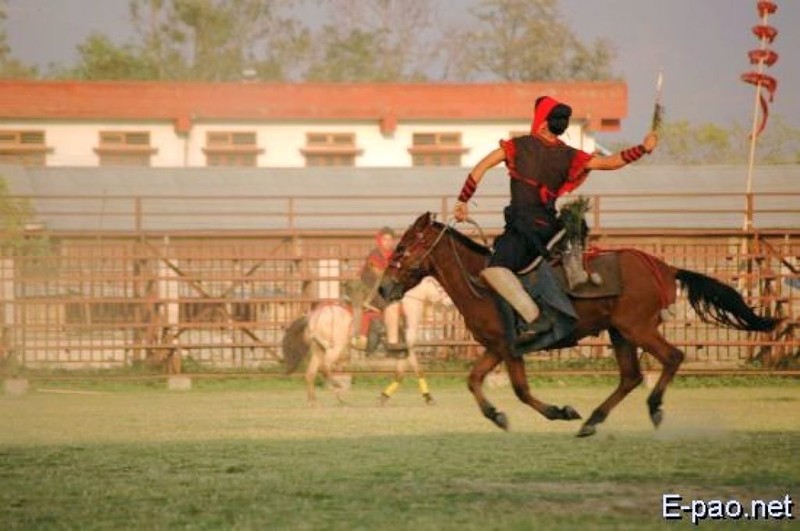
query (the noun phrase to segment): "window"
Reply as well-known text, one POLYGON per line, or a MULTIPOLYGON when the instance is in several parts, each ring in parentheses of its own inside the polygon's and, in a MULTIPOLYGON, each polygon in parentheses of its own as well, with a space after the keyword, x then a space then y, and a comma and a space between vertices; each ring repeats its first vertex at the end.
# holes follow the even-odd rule
POLYGON ((150 166, 151 156, 158 151, 150 146, 150 132, 122 132, 108 131, 99 133, 99 146, 95 150, 99 157, 100 166, 150 166))
POLYGON ((363 152, 357 148, 355 142, 355 134, 351 133, 307 133, 306 138, 306 147, 301 150, 306 159, 306 166, 355 166, 355 157, 363 152))
POLYGON ((415 133, 413 136, 413 146, 408 150, 412 157, 412 166, 461 166, 462 155, 469 150, 461 146, 461 133, 415 133))
POLYGON ((203 150, 206 155, 207 166, 215 166, 253 167, 257 166, 257 156, 265 151, 257 147, 257 136, 255 132, 208 132, 206 138, 206 146, 203 150))
POLYGON ((4 130, 0 132, 0 163, 6 164, 30 166, 46 166, 46 155, 53 150, 47 147, 45 141, 45 131, 24 131, 4 130))

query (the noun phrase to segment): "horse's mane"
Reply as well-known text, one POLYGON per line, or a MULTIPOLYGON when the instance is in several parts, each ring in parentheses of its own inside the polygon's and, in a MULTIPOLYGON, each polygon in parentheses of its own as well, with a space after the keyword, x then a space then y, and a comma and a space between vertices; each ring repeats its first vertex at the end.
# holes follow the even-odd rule
POLYGON ((469 237, 463 234, 454 228, 437 221, 435 221, 431 224, 437 228, 445 230, 461 243, 476 253, 486 256, 491 255, 491 250, 485 246, 476 242, 469 237))

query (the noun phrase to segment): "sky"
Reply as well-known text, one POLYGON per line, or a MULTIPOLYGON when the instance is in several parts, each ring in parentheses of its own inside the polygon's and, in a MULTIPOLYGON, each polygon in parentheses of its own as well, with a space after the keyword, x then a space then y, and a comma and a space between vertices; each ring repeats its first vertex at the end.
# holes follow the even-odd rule
MULTIPOLYGON (((637 141, 644 135, 651 117, 657 75, 660 69, 664 72, 663 102, 668 121, 687 120, 696 124, 711 122, 726 126, 736 123, 749 125, 753 120, 754 88, 739 81, 740 74, 750 70, 746 52, 759 46, 750 28, 759 22, 755 0, 560 0, 561 12, 577 36, 585 42, 604 37, 614 43, 617 53, 615 72, 629 84, 629 113, 618 133, 600 135, 603 142, 637 141)), ((49 63, 73 63, 77 57, 76 46, 93 32, 101 32, 121 43, 133 37, 128 15, 128 0, 7 0, 8 11, 7 34, 14 55, 25 62, 47 67, 49 63)), ((769 21, 781 32, 772 48, 780 54, 780 59, 768 72, 778 79, 778 91, 771 111, 795 127, 800 127, 800 102, 795 98, 800 91, 800 32, 791 28, 800 28, 800 0, 776 0, 780 9, 769 21)), ((478 0, 431 0, 450 21, 467 20, 467 12, 478 0)), ((310 24, 315 24, 314 11, 309 10, 310 24)))

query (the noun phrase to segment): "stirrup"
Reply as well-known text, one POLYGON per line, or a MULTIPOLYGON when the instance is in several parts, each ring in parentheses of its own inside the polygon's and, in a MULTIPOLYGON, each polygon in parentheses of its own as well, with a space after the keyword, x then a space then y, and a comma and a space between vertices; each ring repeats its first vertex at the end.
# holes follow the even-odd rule
POLYGON ((523 345, 529 343, 534 340, 540 335, 550 331, 555 325, 554 319, 549 314, 542 314, 537 319, 530 323, 528 323, 525 329, 518 333, 515 343, 517 345, 523 345))

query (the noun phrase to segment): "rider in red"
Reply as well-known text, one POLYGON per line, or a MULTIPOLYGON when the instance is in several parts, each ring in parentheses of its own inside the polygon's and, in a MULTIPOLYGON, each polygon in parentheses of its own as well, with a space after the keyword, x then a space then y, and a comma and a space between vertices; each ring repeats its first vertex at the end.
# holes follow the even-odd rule
POLYGON ((566 131, 572 111, 570 107, 544 95, 536 100, 531 134, 500 142, 500 146, 482 159, 468 175, 454 208, 455 219, 462 221, 468 217, 468 203, 486 171, 504 161, 510 177, 511 203, 504 210, 506 225, 503 233, 495 242, 495 251, 487 268, 480 275, 498 294, 504 298, 527 323, 527 328, 518 336, 518 344, 526 343, 539 334, 548 331, 553 325, 549 316, 542 316, 538 307, 525 290, 515 273, 529 265, 536 257, 544 253, 545 245, 558 231, 555 202, 558 197, 573 190, 582 184, 591 170, 615 170, 635 161, 654 150, 658 141, 657 134, 651 131, 640 144, 607 157, 589 154, 566 145, 558 137, 566 131))
MULTIPOLYGON (((390 227, 382 227, 375 236, 376 246, 369 254, 361 272, 361 279, 365 286, 374 291, 374 287, 379 283, 384 271, 387 267, 395 246, 395 233, 390 227)), ((399 341, 400 302, 389 303, 376 292, 368 303, 383 312, 383 319, 386 329, 386 350, 401 350, 405 347, 399 341)))

